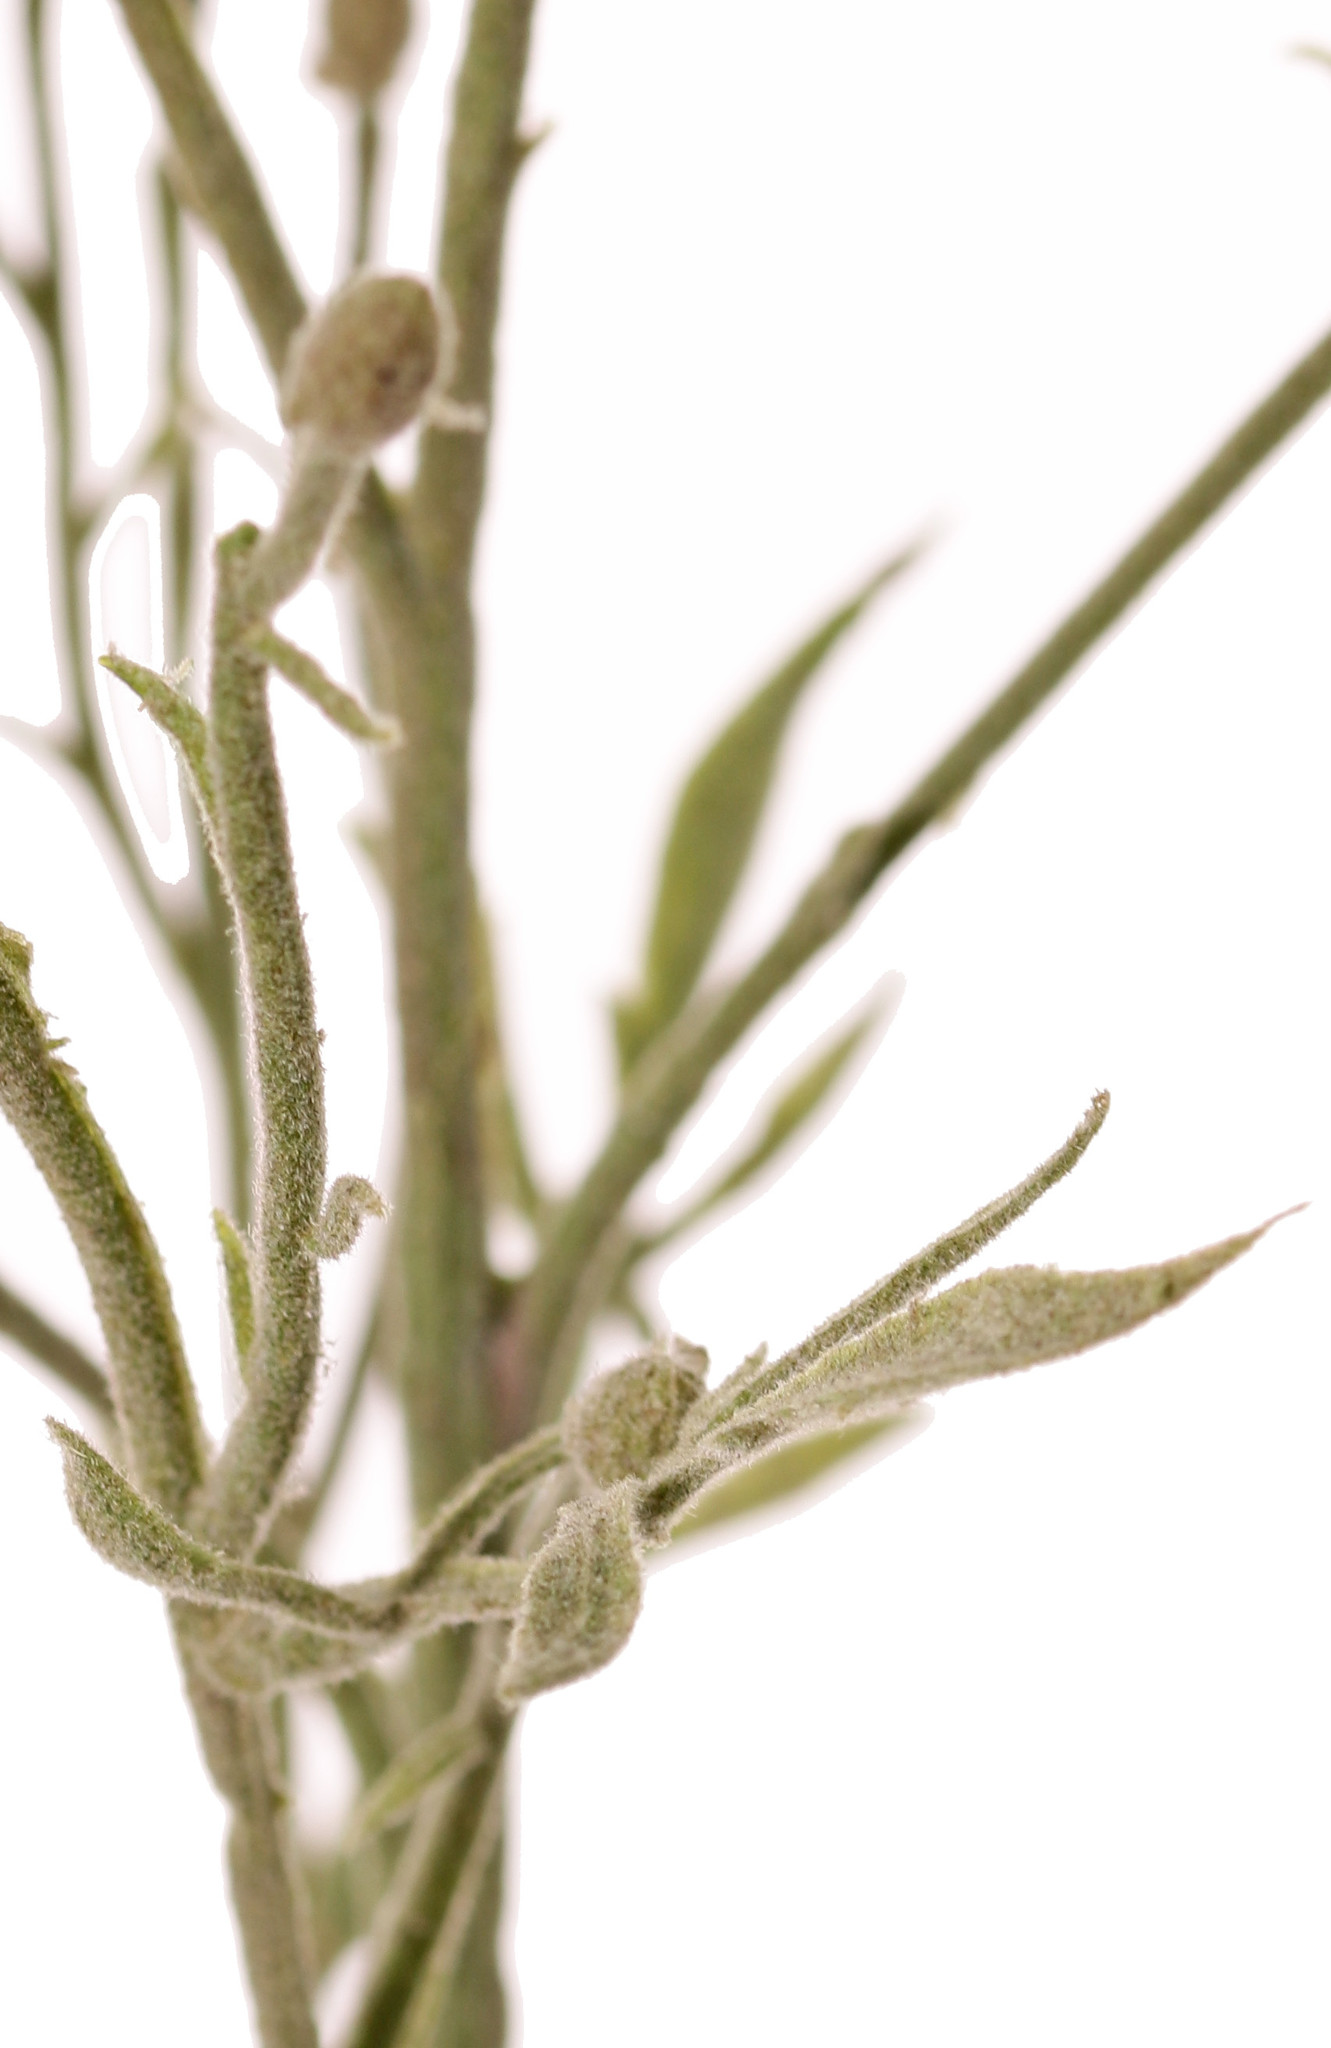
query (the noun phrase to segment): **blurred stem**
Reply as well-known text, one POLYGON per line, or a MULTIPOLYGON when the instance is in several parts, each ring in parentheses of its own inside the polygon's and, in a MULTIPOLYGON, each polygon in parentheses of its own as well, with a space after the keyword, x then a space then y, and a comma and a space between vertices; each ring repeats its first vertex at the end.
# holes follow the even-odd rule
POLYGON ((522 1425, 559 1414, 590 1312, 583 1278, 634 1189, 698 1099, 708 1079, 770 1003, 849 921, 876 882, 953 806, 1063 683, 1331 390, 1331 334, 1321 339, 1226 441, 1212 458, 886 817, 848 833, 765 952, 732 988, 696 1000, 653 1047, 628 1082, 621 1113, 600 1155, 566 1205, 517 1303, 510 1328, 501 1334, 501 1355, 517 1383, 541 1387, 539 1407, 522 1425))
POLYGON ((355 271, 365 265, 369 257, 380 157, 380 130, 376 105, 364 101, 358 108, 355 142, 356 150, 355 205, 350 254, 350 268, 355 271))
POLYGON ((64 1388, 93 1411, 103 1428, 114 1431, 117 1426, 110 1384, 105 1373, 77 1344, 64 1335, 4 1283, 0 1281, 0 1334, 24 1349, 32 1360, 54 1376, 64 1388))
MULTIPOLYGON (((475 628, 469 585, 485 486, 488 434, 425 432, 417 481, 406 514, 412 552, 409 610, 373 605, 366 638, 384 657, 391 703, 405 739, 392 758, 393 818, 390 866, 404 1073, 405 1143, 397 1238, 405 1317, 402 1374, 416 1511, 422 1516, 493 1447, 494 1423, 482 1369, 486 1285, 478 1098, 477 970, 469 848, 469 749, 475 678, 475 628)), ((439 271, 457 314, 461 340, 455 395, 491 414, 494 338, 509 198, 522 153, 518 130, 533 0, 474 0, 457 77, 446 165, 439 271)))

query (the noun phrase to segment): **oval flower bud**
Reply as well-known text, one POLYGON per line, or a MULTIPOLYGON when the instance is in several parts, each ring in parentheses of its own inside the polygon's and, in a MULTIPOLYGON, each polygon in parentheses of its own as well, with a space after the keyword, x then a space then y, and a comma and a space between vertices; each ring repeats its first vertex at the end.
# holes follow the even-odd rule
POLYGON ((562 1427, 565 1450, 584 1476, 599 1486, 609 1486, 622 1479, 643 1476, 676 1445, 685 1416, 706 1385, 707 1353, 700 1348, 673 1338, 668 1348, 652 1351, 596 1376, 565 1408, 562 1427))
POLYGON ((287 426, 306 429, 330 450, 351 458, 363 456, 407 427, 421 410, 439 371, 442 333, 440 314, 433 294, 424 280, 403 274, 369 273, 353 278, 312 315, 295 337, 284 376, 282 413, 287 426))
POLYGON ((410 31, 409 0, 329 0, 325 23, 325 50, 317 65, 317 76, 324 82, 366 101, 373 99, 390 80, 410 31))

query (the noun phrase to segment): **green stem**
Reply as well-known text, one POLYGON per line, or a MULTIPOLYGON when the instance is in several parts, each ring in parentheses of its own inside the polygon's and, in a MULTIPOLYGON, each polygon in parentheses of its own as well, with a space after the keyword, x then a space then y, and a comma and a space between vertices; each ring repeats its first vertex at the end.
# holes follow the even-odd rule
POLYGON ((285 808, 272 737, 266 665, 246 644, 252 624, 248 575, 258 539, 254 528, 241 528, 218 544, 209 745, 218 812, 219 859, 234 908, 247 1007, 254 1089, 255 1156, 253 1250, 256 1335, 248 1393, 211 1478, 201 1526, 220 1547, 242 1553, 261 1537, 308 1416, 318 1359, 320 1292, 314 1237, 323 1198, 326 1156, 322 1071, 312 981, 295 881, 285 808))
POLYGON ((31 1359, 51 1373, 69 1392, 88 1406, 104 1426, 115 1427, 115 1413, 110 1384, 105 1373, 79 1346, 54 1327, 17 1294, 0 1281, 0 1334, 23 1348, 31 1359))
POLYGON ((621 1113, 601 1153, 565 1208, 520 1298, 504 1344, 517 1356, 512 1372, 518 1384, 543 1384, 540 1418, 557 1414, 568 1391, 587 1312, 578 1292, 584 1272, 645 1172, 660 1158, 672 1134, 698 1099, 709 1077, 778 993, 843 929, 875 883, 955 804, 1084 659, 1331 391, 1331 339, 1328 334, 1297 364, 884 820, 848 833, 767 950, 729 991, 695 1002, 654 1046, 628 1084, 621 1113))

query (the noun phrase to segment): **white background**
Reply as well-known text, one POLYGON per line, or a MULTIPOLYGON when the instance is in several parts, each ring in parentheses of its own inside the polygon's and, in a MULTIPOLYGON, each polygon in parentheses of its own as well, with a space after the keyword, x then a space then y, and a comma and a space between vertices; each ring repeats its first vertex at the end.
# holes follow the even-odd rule
MULTIPOLYGON (((926 1435, 801 1518, 660 1572, 632 1646, 610 1671, 527 1714, 513 1955, 529 2044, 1020 2044, 1324 2043, 1328 2036, 1327 1498, 1326 911, 1331 419, 1322 418, 1076 681, 947 833, 933 838, 745 1059, 672 1183, 704 1164, 778 1069, 889 971, 907 979, 900 1013, 856 1089, 789 1177, 666 1272, 665 1309, 725 1369, 761 1336, 780 1344, 1048 1153, 1103 1084, 1115 1108, 1085 1165, 1014 1231, 999 1257, 1086 1266, 1165 1256, 1309 1198, 1315 1204, 1173 1317, 1093 1356, 946 1399, 926 1435)), ((846 648, 800 715, 755 873, 723 947, 741 961, 846 824, 881 811, 1331 316, 1331 77, 1287 53, 1331 33, 1327 0, 1130 0, 1114 9, 857 0, 547 0, 528 104, 556 129, 523 178, 510 250, 492 501, 483 554, 477 858, 496 921, 510 1033, 536 1155, 558 1185, 588 1157, 610 1103, 605 998, 630 978, 671 793, 699 746, 771 658, 887 549, 933 523, 933 555, 846 648)), ((6 1600, 0 2026, 15 2041, 233 2048, 246 2031, 219 1871, 220 1815, 201 1778, 154 1597, 95 1562, 69 1526, 41 1416, 62 1401, 6 1358, 0 1380, 0 1521, 6 1600)), ((65 793, 0 742, 0 916, 35 940, 38 979, 163 1244, 213 1425, 223 1412, 202 1110, 187 1039, 65 793)), ((151 115, 105 0, 66 0, 63 38, 97 464, 115 463, 147 403, 146 327, 132 188, 151 115)), ((338 832, 362 785, 353 753, 283 695, 278 707, 329 1050, 333 1170, 373 1166, 387 1085, 373 904, 338 832)), ((216 60, 313 290, 332 276, 337 138, 329 107, 301 90, 302 7, 221 0, 216 60)), ((8 712, 40 723, 56 709, 42 573, 38 391, 19 325, 0 313, 0 689, 8 712)), ((92 1343, 87 1296, 49 1201, 8 1130, 0 1130, 0 1268, 92 1343)), ((423 264, 456 8, 438 4, 405 112, 388 252, 423 264)), ((389 1505, 398 1452, 370 1429, 330 1570, 387 1563, 407 1538, 389 1505)), ((253 353, 215 272, 201 289, 203 367, 218 401, 274 432, 253 353)), ((273 486, 235 454, 218 471, 218 519, 268 515, 273 486)), ((23 249, 23 131, 0 119, 6 237, 23 249)), ((332 1287, 332 1350, 345 1356, 358 1314, 355 1272, 332 1287)), ((327 1805, 339 1760, 315 1724, 304 1777, 327 1805)), ((294 623, 335 661, 332 605, 310 597, 294 623)), ((12 86, 21 5, 5 0, 0 57, 12 86)))

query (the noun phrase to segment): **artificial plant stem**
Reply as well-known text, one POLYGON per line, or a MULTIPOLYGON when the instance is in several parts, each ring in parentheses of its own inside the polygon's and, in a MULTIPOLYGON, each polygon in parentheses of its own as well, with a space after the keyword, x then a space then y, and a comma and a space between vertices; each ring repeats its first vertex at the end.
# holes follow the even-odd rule
POLYGON ((209 732, 210 757, 218 811, 219 862, 233 903, 245 994, 254 1092, 254 1207, 252 1272, 255 1294, 256 1334, 248 1392, 211 1477, 200 1527, 221 1547, 242 1553, 261 1537, 307 1418, 318 1360, 320 1287, 314 1239, 323 1197, 325 1166, 323 1080, 312 985, 269 714, 267 670, 245 641, 252 619, 248 572, 259 536, 244 526, 218 543, 209 732))
POLYGON ((585 1270, 643 1174, 661 1155, 673 1131, 696 1102, 708 1078, 777 994, 842 930, 875 883, 951 808, 1101 640, 1107 636, 1175 559, 1303 423, 1331 390, 1331 334, 1305 355, 884 820, 848 833, 768 948, 736 984, 721 994, 697 1000, 659 1041, 627 1087, 621 1113, 602 1151, 563 1211, 519 1301, 501 1353, 514 1380, 540 1389, 537 1420, 559 1413, 577 1350, 569 1324, 585 1270))
MULTIPOLYGON (((387 654, 391 703, 405 737, 391 764, 393 799, 391 868, 405 1112, 403 1177, 396 1223, 405 1319, 402 1375, 416 1512, 423 1515, 491 1446, 495 1429, 482 1368, 486 1281, 477 1079, 477 984, 469 846, 469 757, 476 649, 469 581, 484 489, 487 436, 435 431, 423 435, 419 473, 408 511, 408 529, 419 568, 410 632, 379 614, 366 636, 387 654)), ((439 270, 457 315, 461 341, 455 395, 489 414, 493 382, 493 340, 509 195, 521 152, 517 134, 533 0, 475 0, 457 77, 446 169, 439 270)))
POLYGON ((5 1284, 0 1281, 0 1334, 14 1342, 92 1411, 103 1425, 115 1425, 114 1403, 107 1375, 79 1346, 47 1322, 45 1318, 5 1284))
POLYGON ((0 927, 0 1104, 51 1190, 87 1275, 106 1344, 115 1411, 133 1479, 142 1492, 178 1517, 204 1472, 205 1446, 180 1334, 158 1249, 77 1077, 51 1047, 46 1017, 32 998, 29 950, 19 936, 0 927))
POLYGON ((288 1832, 288 1798, 279 1781, 270 1709, 263 1703, 244 1702, 217 1692, 192 1673, 188 1689, 209 1771, 229 1807, 227 1853, 233 1902, 263 2048, 319 2048, 311 2000, 311 1945, 288 1832))

